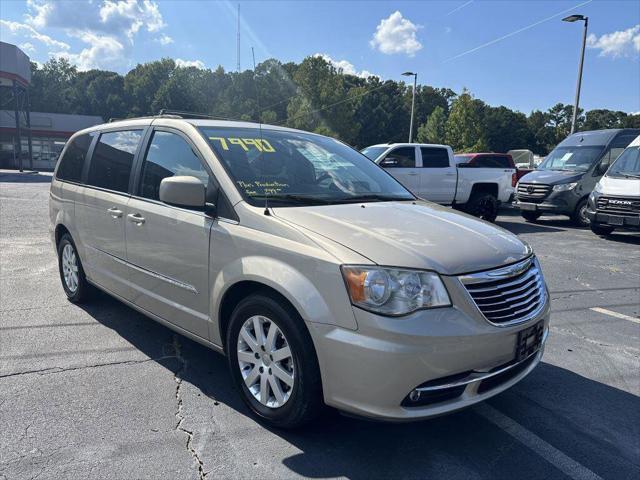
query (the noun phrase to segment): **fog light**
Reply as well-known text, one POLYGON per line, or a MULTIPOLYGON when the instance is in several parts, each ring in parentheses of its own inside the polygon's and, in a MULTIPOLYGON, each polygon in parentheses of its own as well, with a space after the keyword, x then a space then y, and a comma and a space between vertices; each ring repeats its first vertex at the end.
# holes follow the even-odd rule
POLYGON ((412 390, 409 395, 409 399, 414 402, 417 402, 420 398, 420 392, 417 390, 412 390))

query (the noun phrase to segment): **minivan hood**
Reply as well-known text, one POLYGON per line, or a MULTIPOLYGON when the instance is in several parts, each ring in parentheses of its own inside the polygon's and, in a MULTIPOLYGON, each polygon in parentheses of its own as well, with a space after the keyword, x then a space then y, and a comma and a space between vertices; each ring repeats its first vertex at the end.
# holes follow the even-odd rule
POLYGON ((527 183, 534 183, 550 185, 569 183, 576 182, 580 180, 584 176, 585 172, 550 170, 535 170, 521 177, 520 182, 527 183))
POLYGON ((600 188, 600 193, 604 195, 640 197, 640 179, 626 178, 621 178, 605 176, 599 180, 600 188))
POLYGON ((297 226, 328 238, 354 251, 380 265, 433 270, 446 275, 452 275, 490 269, 518 261, 531 254, 531 249, 510 232, 465 214, 427 202, 381 202, 302 207, 273 208, 274 215, 297 226))

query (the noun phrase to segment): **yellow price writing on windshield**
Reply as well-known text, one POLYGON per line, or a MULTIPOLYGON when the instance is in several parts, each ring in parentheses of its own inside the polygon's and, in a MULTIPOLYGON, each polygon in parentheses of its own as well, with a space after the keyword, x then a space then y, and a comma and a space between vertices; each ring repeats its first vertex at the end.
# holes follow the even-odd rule
POLYGON ((230 149, 229 145, 236 145, 246 151, 250 151, 250 148, 254 148, 261 152, 270 153, 276 152, 271 144, 267 140, 256 138, 220 137, 209 137, 210 140, 219 142, 223 150, 228 150, 230 149))

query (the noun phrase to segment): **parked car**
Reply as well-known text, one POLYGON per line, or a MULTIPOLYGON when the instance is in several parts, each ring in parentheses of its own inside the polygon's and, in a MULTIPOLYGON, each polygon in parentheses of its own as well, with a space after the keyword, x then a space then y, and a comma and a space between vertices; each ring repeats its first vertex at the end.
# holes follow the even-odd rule
POLYGON ((459 153, 454 156, 457 165, 465 165, 469 167, 483 168, 509 169, 515 171, 512 175, 512 185, 515 193, 515 187, 519 177, 529 172, 520 172, 510 154, 494 153, 459 153))
POLYGON ((527 221, 534 222, 544 213, 569 215, 577 226, 588 226, 587 206, 588 198, 595 185, 605 172, 609 166, 639 133, 640 129, 609 129, 603 130, 579 132, 571 135, 564 140, 548 155, 543 163, 534 171, 521 178, 517 186, 517 203, 522 215, 527 221))
POLYGON ((593 232, 599 235, 607 235, 618 229, 625 229, 640 231, 640 136, 638 136, 614 162, 596 185, 589 198, 587 214, 590 220, 590 227, 593 232))
POLYGON ((385 169, 395 178, 418 197, 441 204, 454 206, 482 219, 493 222, 496 218, 499 204, 510 200, 515 190, 512 177, 515 172, 515 168, 464 168, 472 165, 457 165, 451 147, 446 145, 398 143, 369 146, 361 151, 366 156, 385 169))
POLYGON ((54 174, 50 194, 50 218, 63 289, 70 302, 88 301, 95 286, 158 322, 227 356, 231 377, 243 401, 256 416, 276 427, 297 427, 313 419, 325 404, 355 415, 401 421, 420 419, 457 410, 493 396, 520 381, 540 362, 548 333, 549 297, 541 269, 530 247, 513 234, 467 215, 418 199, 377 165, 343 143, 324 136, 281 127, 169 115, 113 122, 80 131, 68 141, 54 174))
POLYGON ((525 149, 515 149, 507 152, 512 158, 516 166, 518 179, 536 169, 543 159, 540 157, 535 155, 531 150, 525 149))

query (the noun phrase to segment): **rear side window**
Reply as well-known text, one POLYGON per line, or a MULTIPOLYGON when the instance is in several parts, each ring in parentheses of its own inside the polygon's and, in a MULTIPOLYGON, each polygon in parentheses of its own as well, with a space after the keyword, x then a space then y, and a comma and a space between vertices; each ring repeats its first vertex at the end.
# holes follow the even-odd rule
POLYGON ((151 199, 159 200, 159 190, 161 181, 165 178, 173 176, 193 176, 201 180, 205 186, 209 186, 209 175, 187 141, 178 135, 170 132, 156 131, 153 135, 143 165, 140 188, 140 196, 151 199))
POLYGON ((496 168, 507 169, 512 168, 508 158, 501 156, 479 156, 474 159, 473 165, 479 168, 496 168))
POLYGON ((450 166, 449 161, 448 151, 443 148, 439 148, 421 147, 422 163, 423 168, 445 168, 450 166))
POLYGON ((415 147, 399 147, 388 153, 386 157, 380 162, 380 166, 387 168, 416 168, 415 151, 415 147))
POLYGON ((78 136, 69 144, 63 156, 60 161, 56 175, 57 179, 75 182, 80 182, 83 168, 85 160, 95 134, 91 133, 78 136))
POLYGON ((87 180, 87 184, 120 192, 127 192, 135 153, 142 138, 142 130, 109 132, 102 134, 95 148, 91 161, 87 180))

